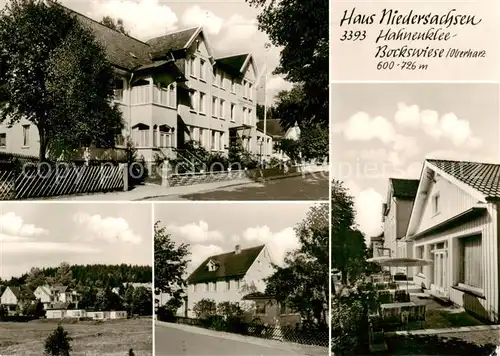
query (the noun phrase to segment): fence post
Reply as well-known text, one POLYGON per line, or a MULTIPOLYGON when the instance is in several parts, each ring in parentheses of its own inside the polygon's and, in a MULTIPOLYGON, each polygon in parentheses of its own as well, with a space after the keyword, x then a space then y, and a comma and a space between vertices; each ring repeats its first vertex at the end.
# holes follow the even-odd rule
POLYGON ((161 175, 161 180, 162 178, 161 185, 163 187, 169 187, 168 177, 170 176, 169 164, 165 162, 162 164, 161 175))
POLYGON ((129 179, 128 170, 128 163, 124 163, 123 165, 122 163, 122 170, 124 186, 123 189, 124 191, 128 191, 128 177, 129 179))

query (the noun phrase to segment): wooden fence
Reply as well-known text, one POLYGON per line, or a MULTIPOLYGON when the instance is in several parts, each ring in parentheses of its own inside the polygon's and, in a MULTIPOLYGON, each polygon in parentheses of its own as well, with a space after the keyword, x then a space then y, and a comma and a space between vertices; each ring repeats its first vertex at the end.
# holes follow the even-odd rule
POLYGON ((57 196, 114 191, 126 189, 126 177, 125 165, 121 164, 117 165, 105 164, 98 166, 79 166, 69 163, 50 164, 46 163, 42 164, 33 163, 31 164, 24 164, 21 168, 10 170, 0 170, 0 200, 16 200, 57 196))

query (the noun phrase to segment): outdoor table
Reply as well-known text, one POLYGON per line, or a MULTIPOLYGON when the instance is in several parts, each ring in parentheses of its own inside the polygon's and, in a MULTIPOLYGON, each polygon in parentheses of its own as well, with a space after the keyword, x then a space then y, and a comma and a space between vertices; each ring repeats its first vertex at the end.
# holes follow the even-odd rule
POLYGON ((402 308, 406 307, 411 309, 412 308, 417 306, 417 304, 413 302, 407 302, 403 303, 389 303, 381 304, 380 307, 381 313, 384 318, 386 317, 399 316, 401 315, 402 308))

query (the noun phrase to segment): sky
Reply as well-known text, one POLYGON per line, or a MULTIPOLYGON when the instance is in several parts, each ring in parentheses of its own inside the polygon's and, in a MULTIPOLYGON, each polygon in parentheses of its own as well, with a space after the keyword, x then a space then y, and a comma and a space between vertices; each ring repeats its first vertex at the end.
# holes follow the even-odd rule
POLYGON ((0 203, 0 278, 7 279, 13 276, 18 277, 33 267, 56 267, 62 262, 73 264, 125 264, 152 265, 152 208, 150 204, 75 203, 0 203))
MULTIPOLYGON (((66 0, 59 0, 62 4, 95 20, 100 21, 106 15, 116 18, 121 18, 130 35, 144 41, 177 30, 203 25, 210 44, 216 57, 245 53, 252 53, 260 72, 264 73, 265 66, 270 74, 278 65, 280 49, 272 47, 266 52, 264 46, 268 41, 268 36, 257 29, 257 15, 262 10, 249 6, 244 0, 192 1, 128 0, 88 0, 84 1, 66 0)), ((274 96, 281 90, 290 88, 291 84, 286 82, 280 77, 269 74, 267 82, 267 94, 268 102, 272 103, 274 96)), ((0 0, 0 8, 4 7, 8 0, 0 0)), ((267 81, 262 78, 262 84, 267 81)))
POLYGON ((354 197, 358 226, 367 238, 382 232, 381 209, 386 197, 389 178, 400 178, 419 179, 424 158, 455 159, 499 163, 499 90, 496 84, 388 84, 332 84, 331 150, 333 178, 343 181, 354 197))
POLYGON ((191 272, 208 257, 218 254, 234 251, 236 245, 240 245, 242 249, 267 244, 274 263, 282 264, 285 254, 299 247, 298 240, 295 234, 294 229, 306 216, 309 209, 314 205, 309 202, 285 203, 278 202, 258 203, 203 203, 197 202, 195 203, 166 204, 159 203, 155 204, 154 211, 155 221, 160 221, 160 225, 166 228, 176 243, 186 243, 190 245, 191 259, 187 273, 191 272))

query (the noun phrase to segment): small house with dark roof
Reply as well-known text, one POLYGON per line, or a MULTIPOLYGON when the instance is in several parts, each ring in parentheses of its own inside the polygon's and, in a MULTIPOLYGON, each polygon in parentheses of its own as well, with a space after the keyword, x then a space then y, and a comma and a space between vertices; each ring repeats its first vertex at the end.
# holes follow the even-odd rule
POLYGON ((498 323, 500 311, 500 242, 499 238, 500 164, 429 159, 425 161, 406 233, 406 239, 412 242, 415 257, 433 260, 432 265, 415 268, 414 282, 441 299, 446 299, 485 319, 498 323))
POLYGON ((17 309, 21 309, 28 304, 35 303, 36 299, 33 293, 28 289, 23 287, 7 286, 1 295, 0 299, 2 306, 6 308, 8 312, 13 312, 17 309))
MULTIPOLYGON (((404 240, 411 212, 419 183, 419 179, 408 179, 390 178, 388 184, 387 197, 382 209, 382 213, 384 241, 384 254, 393 257, 412 257, 412 249, 410 244, 404 240)), ((412 273, 411 269, 401 268, 392 268, 393 273, 397 272, 407 274, 408 279, 412 277, 412 273)))
POLYGON ((266 245, 262 245, 243 249, 237 244, 234 251, 208 257, 191 273, 187 279, 188 286, 187 291, 187 302, 188 316, 194 317, 193 308, 196 303, 203 299, 213 299, 216 303, 225 302, 234 302, 239 303, 242 308, 252 314, 252 310, 254 303, 249 303, 242 299, 246 295, 257 292, 264 292, 266 287, 264 279, 273 273, 272 260, 270 253, 266 245))
MULTIPOLYGON (((46 2, 51 6, 62 6, 83 25, 91 30, 105 49, 107 57, 117 75, 115 86, 115 101, 122 112, 126 127, 116 143, 118 148, 125 148, 125 137, 130 136, 139 156, 151 165, 156 161, 156 157, 165 158, 183 157, 180 153, 188 141, 194 141, 209 151, 227 155, 231 145, 240 144, 251 153, 258 154, 260 150, 256 125, 256 90, 260 75, 252 55, 248 53, 219 56, 214 52, 202 27, 196 27, 174 31, 158 37, 143 41, 109 28, 99 22, 56 3, 46 2)), ((0 124, 0 134, 5 145, 3 149, 7 152, 38 155, 39 136, 35 126, 27 122, 10 128, 0 124)), ((113 153, 92 148, 90 159, 98 158, 97 152, 118 158, 117 149, 113 153)), ((272 138, 268 136, 272 146, 272 138)))

